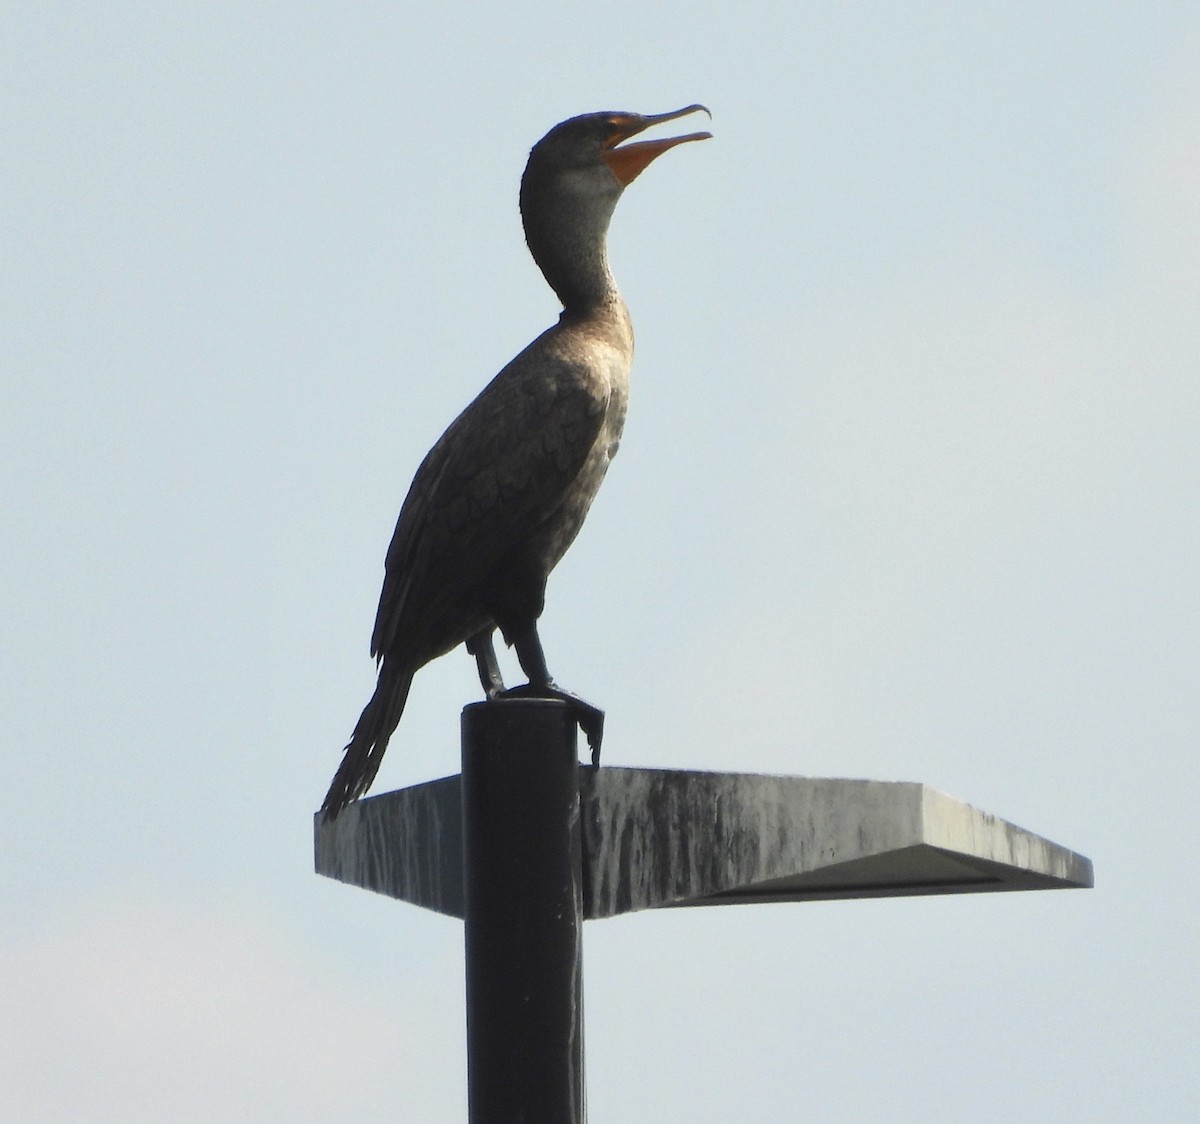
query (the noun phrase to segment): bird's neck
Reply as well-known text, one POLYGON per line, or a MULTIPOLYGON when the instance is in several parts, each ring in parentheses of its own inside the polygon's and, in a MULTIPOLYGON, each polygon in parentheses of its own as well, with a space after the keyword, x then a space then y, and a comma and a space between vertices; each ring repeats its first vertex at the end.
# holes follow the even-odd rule
POLYGON ((608 263, 607 231, 616 197, 609 199, 597 199, 588 207, 557 205, 545 199, 540 206, 526 210, 524 216, 526 238, 532 256, 569 316, 604 315, 607 310, 624 307, 608 263))

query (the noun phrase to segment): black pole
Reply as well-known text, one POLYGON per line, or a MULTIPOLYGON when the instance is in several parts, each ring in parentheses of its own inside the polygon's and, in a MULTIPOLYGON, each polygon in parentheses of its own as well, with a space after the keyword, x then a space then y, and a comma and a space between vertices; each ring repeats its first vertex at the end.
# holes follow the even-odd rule
POLYGON ((467 705, 462 715, 462 774, 469 1121, 474 1124, 582 1124, 584 1117, 582 1018, 582 908, 578 762, 575 720, 569 707, 560 701, 518 698, 467 705))

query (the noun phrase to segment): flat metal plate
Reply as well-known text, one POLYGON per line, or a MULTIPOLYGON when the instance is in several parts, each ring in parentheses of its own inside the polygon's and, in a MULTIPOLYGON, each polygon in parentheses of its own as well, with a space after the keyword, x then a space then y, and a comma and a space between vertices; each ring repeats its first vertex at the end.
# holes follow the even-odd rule
MULTIPOLYGON (((600 918, 648 908, 1082 887, 1094 884, 1089 859, 922 784, 648 769, 581 767, 585 917, 600 918)), ((315 819, 316 871, 329 877, 461 918, 463 909, 460 777, 454 776, 356 802, 329 826, 315 819)))

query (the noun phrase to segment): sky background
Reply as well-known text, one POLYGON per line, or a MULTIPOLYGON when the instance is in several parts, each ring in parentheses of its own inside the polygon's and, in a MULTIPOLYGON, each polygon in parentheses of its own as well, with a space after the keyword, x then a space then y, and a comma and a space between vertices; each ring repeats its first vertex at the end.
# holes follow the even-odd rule
MULTIPOLYGON (((627 191, 613 222, 610 254, 639 335, 626 440, 583 533, 552 579, 542 633, 557 679, 607 708, 608 763, 923 781, 1093 858, 1095 890, 646 913, 587 925, 585 973, 591 1121, 1122 1121, 1190 1119, 1200 1098, 1200 880, 1196 872, 1200 356, 1200 12, 1194 3, 546 4, 511 5, 3 3, 0 216, 0 667, 0 1118, 15 1121, 453 1121, 466 1119, 461 924, 314 876, 310 821, 374 679, 368 643, 392 523, 419 459, 464 404, 558 312, 522 244, 515 197, 527 150, 554 122, 583 111, 710 105, 715 140, 668 153, 627 191)), ((375 792, 458 771, 458 709, 479 694, 471 659, 459 651, 421 672, 375 792)))

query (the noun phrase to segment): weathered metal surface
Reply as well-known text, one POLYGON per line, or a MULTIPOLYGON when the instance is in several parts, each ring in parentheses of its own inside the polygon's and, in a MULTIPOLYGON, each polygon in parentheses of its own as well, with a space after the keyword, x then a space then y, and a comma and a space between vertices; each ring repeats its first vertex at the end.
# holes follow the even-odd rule
POLYGON ((464 916, 461 776, 455 775, 351 803, 332 823, 325 823, 319 813, 315 818, 315 870, 319 874, 460 918, 464 916))
MULTIPOLYGON (((1092 886, 1092 863, 1082 856, 926 786, 908 783, 604 767, 598 770, 581 768, 585 917, 596 918, 660 907, 1081 887, 1092 886)), ((461 917, 461 802, 457 776, 359 802, 335 822, 336 841, 323 838, 330 829, 317 823, 317 872, 461 917)))
POLYGON ((601 769, 593 795, 584 784, 584 833, 587 916, 607 917, 644 908, 1088 886, 1093 882, 1089 860, 926 786, 912 783, 647 770, 601 769))

